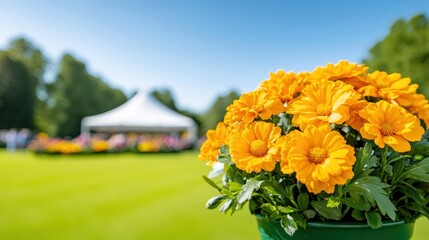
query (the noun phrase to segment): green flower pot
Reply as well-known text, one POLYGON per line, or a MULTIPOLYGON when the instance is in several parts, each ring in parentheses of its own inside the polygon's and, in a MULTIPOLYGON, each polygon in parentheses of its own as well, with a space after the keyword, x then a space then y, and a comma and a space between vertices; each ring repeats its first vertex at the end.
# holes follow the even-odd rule
POLYGON ((307 229, 298 229, 293 236, 287 235, 281 226, 280 221, 270 222, 264 219, 260 216, 257 216, 257 224, 261 236, 261 240, 315 240, 313 239, 322 240, 381 240, 385 239, 396 240, 407 240, 411 239, 413 233, 414 223, 408 224, 403 221, 383 223, 382 227, 378 229, 372 229, 369 225, 360 223, 326 222, 328 223, 320 222, 307 222, 307 229))

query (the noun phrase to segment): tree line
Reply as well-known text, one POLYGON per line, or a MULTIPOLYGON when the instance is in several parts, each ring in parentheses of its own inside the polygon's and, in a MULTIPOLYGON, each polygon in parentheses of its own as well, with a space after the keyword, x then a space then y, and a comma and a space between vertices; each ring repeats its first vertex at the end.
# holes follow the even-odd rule
MULTIPOLYGON (((8 47, 0 52, 0 129, 25 128, 45 132, 52 136, 69 137, 77 136, 80 132, 80 122, 83 117, 100 113, 114 108, 125 102, 127 98, 123 91, 112 87, 101 78, 90 73, 84 63, 68 53, 63 55, 55 72, 54 78, 47 82, 46 75, 47 69, 51 63, 39 48, 25 38, 18 38, 11 41, 8 47)), ((388 35, 371 48, 367 58, 362 61, 373 70, 377 69, 390 72, 398 72, 405 76, 410 77, 420 85, 419 92, 429 97, 429 21, 425 15, 417 15, 408 20, 400 19, 393 24, 388 35)), ((168 89, 157 89, 152 94, 160 101, 173 110, 190 117, 199 125, 199 132, 202 136, 206 130, 215 128, 216 124, 223 119, 227 106, 235 99, 239 97, 239 93, 232 91, 223 96, 219 96, 212 106, 203 114, 194 113, 177 107, 172 92, 168 89)))
MULTIPOLYGON (((102 79, 90 73, 84 63, 68 53, 62 56, 55 73, 54 79, 49 81, 46 78, 46 72, 51 63, 39 48, 28 40, 20 37, 11 41, 8 47, 0 52, 0 129, 21 128, 26 128, 47 133, 52 136, 67 137, 79 136, 81 119, 84 117, 104 112, 123 104, 128 99, 122 90, 111 87, 102 79)), ((222 121, 226 106, 238 97, 238 93, 232 92, 225 97, 221 96, 207 114, 197 114, 177 107, 172 93, 169 89, 159 89, 152 92, 155 97, 168 107, 175 111, 190 117, 199 125, 201 134, 210 128, 214 127, 218 121, 222 121)))

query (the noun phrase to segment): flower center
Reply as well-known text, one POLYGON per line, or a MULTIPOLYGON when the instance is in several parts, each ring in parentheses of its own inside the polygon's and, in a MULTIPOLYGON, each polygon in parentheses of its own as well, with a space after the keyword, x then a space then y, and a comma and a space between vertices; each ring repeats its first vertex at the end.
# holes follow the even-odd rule
POLYGON ((381 128, 381 134, 385 136, 389 136, 394 135, 394 130, 391 124, 389 123, 383 123, 382 127, 381 128))
POLYGON ((318 164, 323 162, 328 156, 328 154, 326 150, 322 148, 318 147, 315 147, 311 149, 310 150, 309 160, 314 163, 318 164))
POLYGON ((257 157, 261 157, 265 155, 268 151, 268 149, 266 143, 263 141, 258 139, 253 141, 252 141, 251 145, 250 150, 253 155, 257 157))
POLYGON ((319 104, 317 108, 317 114, 320 116, 329 116, 331 113, 331 107, 329 105, 323 104, 319 104))

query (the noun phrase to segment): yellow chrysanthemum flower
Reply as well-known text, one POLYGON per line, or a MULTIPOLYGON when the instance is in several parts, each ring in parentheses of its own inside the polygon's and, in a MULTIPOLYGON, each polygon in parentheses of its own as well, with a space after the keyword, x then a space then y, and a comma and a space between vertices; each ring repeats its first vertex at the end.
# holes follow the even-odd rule
POLYGON ((380 148, 384 148, 386 144, 392 147, 396 152, 406 152, 412 150, 409 141, 420 141, 425 130, 421 127, 419 119, 415 116, 407 112, 404 108, 387 102, 383 100, 376 103, 370 103, 362 110, 359 113, 361 117, 368 120, 360 130, 360 132, 363 138, 373 140, 380 148))
POLYGON ((354 129, 356 130, 360 130, 360 129, 366 121, 366 120, 362 118, 359 114, 359 111, 366 107, 368 104, 368 102, 364 100, 361 100, 351 105, 349 110, 350 116, 350 117, 345 123, 349 125, 354 129))
POLYGON ((270 73, 269 79, 264 81, 260 84, 259 89, 263 89, 272 94, 277 96, 283 104, 289 104, 291 100, 295 98, 309 82, 308 79, 309 73, 302 73, 296 74, 292 72, 288 73, 282 70, 280 70, 275 73, 270 73))
POLYGON ((281 170, 285 173, 290 173, 289 168, 296 172, 296 178, 301 182, 305 184, 309 192, 316 194, 324 191, 328 193, 333 193, 336 185, 342 185, 354 176, 352 168, 356 160, 354 153, 354 148, 346 144, 346 140, 342 137, 340 133, 336 131, 331 131, 329 125, 324 125, 320 127, 309 125, 303 132, 295 131, 292 138, 288 143, 290 145, 286 155, 282 155, 282 162, 287 161, 288 165, 287 171, 281 170))
POLYGON ((109 145, 107 141, 101 140, 95 140, 91 143, 91 147, 94 152, 101 152, 108 151, 109 149, 109 145))
POLYGON ((210 166, 217 162, 217 156, 219 153, 219 147, 223 145, 227 144, 227 140, 231 131, 228 128, 225 124, 221 122, 222 123, 218 123, 215 130, 208 130, 206 134, 207 139, 202 145, 200 150, 200 154, 198 155, 198 159, 202 161, 208 161, 208 165, 210 166))
POLYGON ((259 90, 243 94, 239 99, 233 101, 231 105, 227 107, 227 117, 225 117, 225 123, 230 125, 242 121, 246 124, 253 122, 253 120, 259 117, 263 120, 265 120, 269 118, 273 115, 279 114, 285 111, 285 108, 279 99, 274 95, 272 95, 265 91, 259 90))
POLYGON ((429 102, 425 97, 424 95, 420 94, 416 94, 412 96, 412 104, 406 109, 412 114, 417 115, 418 118, 423 120, 426 124, 426 128, 429 128, 429 102))
POLYGON ((293 124, 303 129, 308 124, 314 124, 319 126, 323 124, 330 123, 341 124, 349 119, 349 106, 358 100, 360 96, 355 91, 353 86, 339 81, 333 82, 333 81, 318 83, 313 83, 304 88, 300 97, 292 103, 291 107, 288 109, 288 113, 293 114, 293 124))
POLYGON ((311 74, 311 79, 317 82, 326 81, 328 80, 333 81, 340 80, 346 83, 353 85, 357 89, 361 87, 366 85, 366 84, 362 76, 366 74, 368 67, 364 65, 360 65, 343 60, 335 64, 328 64, 323 67, 317 67, 311 74))
POLYGON ((286 135, 282 136, 280 141, 279 139, 278 144, 280 144, 281 150, 281 155, 280 157, 281 161, 280 165, 281 169, 282 172, 286 174, 290 174, 294 172, 288 160, 288 156, 290 148, 291 148, 296 140, 296 135, 301 133, 300 131, 296 130, 294 130, 286 135))
POLYGON ((426 129, 429 129, 429 104, 428 106, 418 112, 418 117, 424 121, 426 126, 426 129))
POLYGON ((281 129, 273 124, 259 121, 258 122, 254 122, 245 127, 242 131, 232 135, 229 144, 231 157, 237 168, 241 169, 249 173, 252 172, 271 171, 275 168, 275 164, 280 159, 277 159, 279 148, 276 142, 281 137, 281 129))
POLYGON ((83 150, 82 146, 76 143, 67 141, 62 141, 58 143, 57 142, 57 147, 59 152, 63 154, 73 154, 82 152, 83 150))
POLYGON ((417 84, 410 84, 412 79, 408 78, 403 78, 399 73, 387 74, 386 72, 376 71, 365 76, 368 83, 368 85, 363 87, 357 91, 365 96, 369 96, 377 98, 381 98, 391 103, 397 104, 403 107, 409 107, 412 103, 412 98, 416 93, 418 86, 417 84))
POLYGON ((143 141, 138 144, 137 149, 141 152, 145 153, 152 152, 158 152, 160 149, 160 147, 158 146, 153 142, 149 140, 147 141, 143 141))

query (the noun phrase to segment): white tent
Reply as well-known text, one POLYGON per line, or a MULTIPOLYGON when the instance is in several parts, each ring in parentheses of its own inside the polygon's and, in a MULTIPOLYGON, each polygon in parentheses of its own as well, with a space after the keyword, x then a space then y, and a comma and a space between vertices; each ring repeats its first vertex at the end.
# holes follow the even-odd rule
POLYGON ((186 131, 188 132, 189 140, 194 141, 196 140, 197 127, 194 121, 190 118, 182 115, 170 109, 161 103, 150 94, 140 90, 135 96, 125 103, 109 111, 96 115, 86 117, 82 119, 81 126, 81 133, 84 134, 89 135, 91 130, 93 131, 112 132, 142 132, 165 133, 170 133, 186 131))

